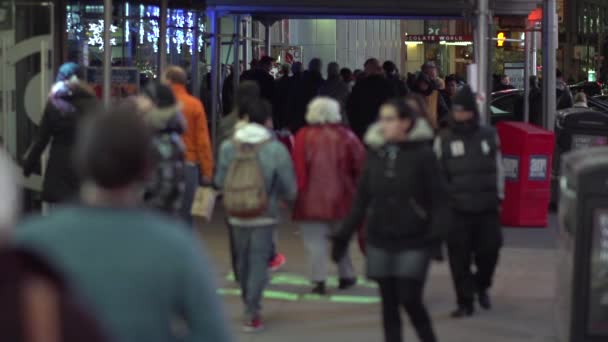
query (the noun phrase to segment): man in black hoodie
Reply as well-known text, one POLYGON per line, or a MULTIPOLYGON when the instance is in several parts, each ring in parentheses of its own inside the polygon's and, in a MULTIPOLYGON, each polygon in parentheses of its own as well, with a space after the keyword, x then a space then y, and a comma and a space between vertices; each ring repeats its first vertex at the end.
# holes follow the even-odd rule
POLYGON ((452 113, 448 127, 440 132, 435 141, 435 151, 440 161, 448 186, 453 225, 448 236, 448 250, 451 270, 458 301, 458 309, 451 314, 455 318, 470 316, 474 314, 474 297, 476 293, 481 308, 491 309, 491 303, 488 291, 491 285, 502 244, 502 235, 499 217, 500 202, 504 197, 502 162, 498 137, 494 127, 479 125, 479 116, 475 96, 469 86, 464 86, 453 99, 452 113), (471 273, 471 264, 475 264, 476 274, 471 273))

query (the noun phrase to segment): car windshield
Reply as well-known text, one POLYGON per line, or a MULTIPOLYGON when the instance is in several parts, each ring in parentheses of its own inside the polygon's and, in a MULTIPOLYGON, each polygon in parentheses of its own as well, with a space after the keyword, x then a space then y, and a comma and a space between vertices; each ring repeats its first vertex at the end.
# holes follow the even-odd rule
POLYGON ((491 107, 490 105, 490 110, 493 115, 501 115, 510 114, 510 112, 506 111, 503 110, 499 108, 492 105, 491 107))

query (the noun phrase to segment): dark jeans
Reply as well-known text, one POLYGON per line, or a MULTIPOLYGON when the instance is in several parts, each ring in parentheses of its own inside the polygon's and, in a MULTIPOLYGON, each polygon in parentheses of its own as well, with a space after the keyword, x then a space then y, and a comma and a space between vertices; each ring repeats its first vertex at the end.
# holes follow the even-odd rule
MULTIPOLYGON (((238 259, 236 246, 235 245, 235 233, 234 228, 229 222, 226 218, 225 222, 228 228, 229 234, 229 243, 230 249, 231 263, 233 271, 235 277, 235 281, 239 281, 238 259)), ((273 241, 271 251, 271 255, 268 262, 271 262, 275 258, 276 254, 276 243, 273 238, 273 241)))
POLYGON ((247 319, 254 319, 260 314, 263 292, 268 282, 269 277, 268 272, 268 261, 271 255, 273 242, 274 226, 267 226, 265 227, 233 227, 234 239, 234 244, 236 251, 239 282, 242 293, 242 297, 245 307, 245 315, 247 319))
POLYGON ((424 282, 422 281, 404 278, 382 278, 377 280, 379 286, 382 299, 383 321, 384 334, 386 342, 399 342, 403 341, 401 316, 400 309, 403 307, 407 313, 414 328, 421 342, 435 342, 437 341, 433 328, 431 319, 423 302, 423 296, 424 282))
POLYGON ((493 211, 480 214, 465 214, 457 212, 453 212, 453 225, 448 238, 448 249, 451 272, 459 306, 472 306, 476 292, 485 292, 491 287, 503 240, 499 217, 499 213, 493 211), (471 269, 474 263, 477 272, 474 274, 471 269))
POLYGON ((201 176, 199 166, 191 163, 186 163, 184 171, 185 181, 185 186, 184 190, 182 206, 181 215, 188 227, 193 227, 193 218, 191 212, 192 206, 197 189, 200 185, 200 178, 201 176))

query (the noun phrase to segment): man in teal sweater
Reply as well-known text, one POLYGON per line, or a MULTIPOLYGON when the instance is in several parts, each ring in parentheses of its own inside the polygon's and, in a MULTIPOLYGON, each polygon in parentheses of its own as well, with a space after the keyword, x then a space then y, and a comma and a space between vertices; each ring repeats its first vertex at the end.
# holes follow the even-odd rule
POLYGON ((139 209, 143 178, 150 170, 151 139, 142 121, 134 115, 131 106, 124 104, 112 111, 96 117, 82 128, 76 153, 76 162, 83 180, 82 205, 57 209, 47 217, 33 218, 22 223, 16 233, 16 243, 34 249, 64 271, 74 288, 91 307, 97 318, 113 339, 118 342, 162 342, 178 340, 220 342, 231 341, 213 280, 214 274, 196 238, 177 223, 139 209), (185 322, 187 329, 181 336, 171 329, 175 322, 185 322))

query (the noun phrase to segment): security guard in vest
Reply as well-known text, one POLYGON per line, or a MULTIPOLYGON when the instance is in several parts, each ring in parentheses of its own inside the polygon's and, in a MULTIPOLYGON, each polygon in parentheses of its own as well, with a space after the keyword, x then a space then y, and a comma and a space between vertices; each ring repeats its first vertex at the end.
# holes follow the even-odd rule
POLYGON ((481 126, 475 96, 469 86, 465 86, 454 97, 449 126, 441 131, 436 138, 434 148, 438 157, 448 185, 453 224, 448 235, 447 241, 450 266, 458 302, 458 309, 452 313, 452 317, 457 318, 472 316, 475 311, 474 301, 476 295, 481 307, 487 310, 491 309, 491 301, 488 294, 499 258, 499 253, 503 241, 499 217, 500 202, 504 196, 502 161, 497 133, 493 127, 481 126), (471 272, 474 263, 476 273, 471 272))

